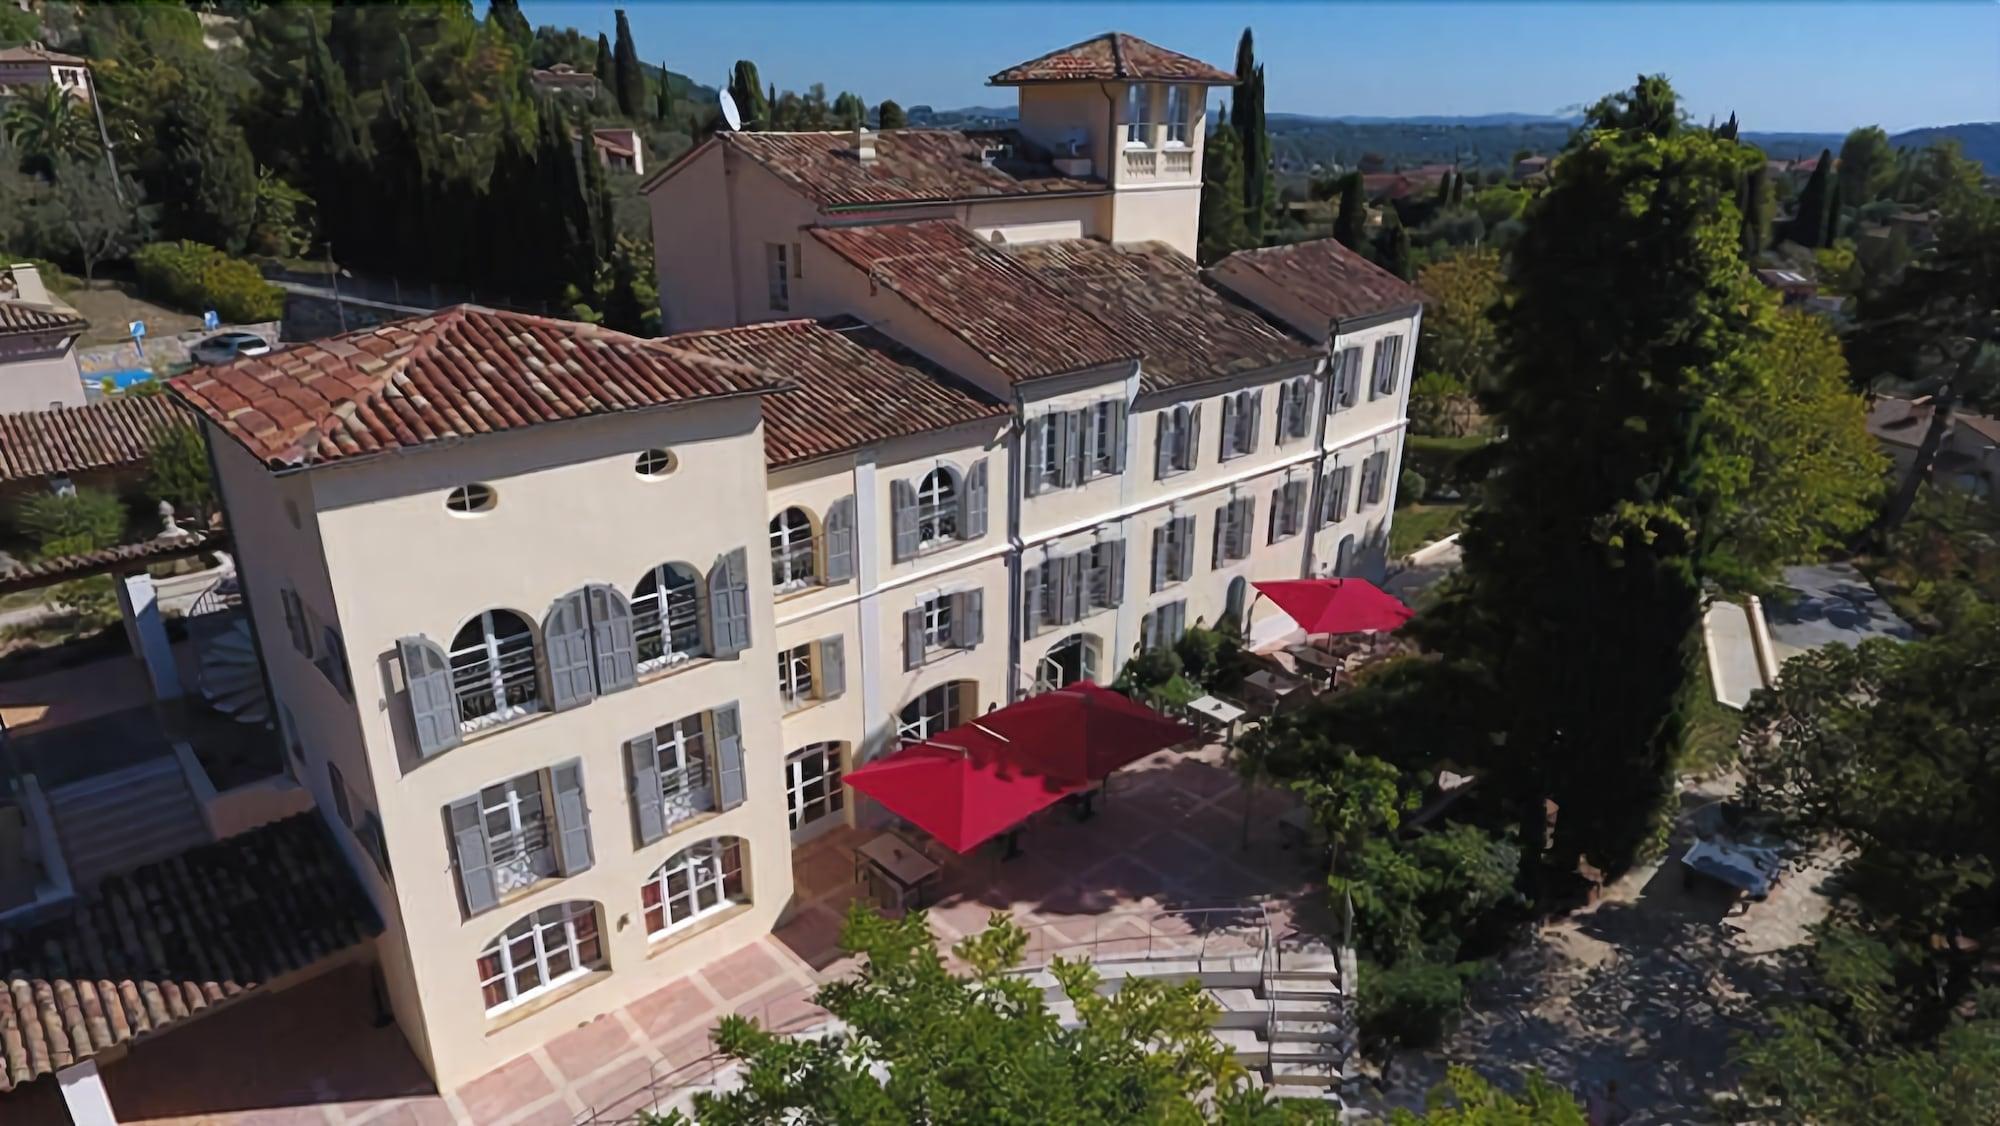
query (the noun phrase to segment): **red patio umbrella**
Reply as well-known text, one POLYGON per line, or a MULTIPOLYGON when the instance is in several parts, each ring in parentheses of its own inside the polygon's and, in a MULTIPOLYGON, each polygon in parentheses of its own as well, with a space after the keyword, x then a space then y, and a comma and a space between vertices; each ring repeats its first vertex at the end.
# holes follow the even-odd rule
MULTIPOLYGON (((1026 817, 1087 786, 1034 773, 992 755, 926 743, 905 748, 845 774, 844 783, 918 826, 957 853, 966 853, 985 841, 1018 826, 1026 817)), ((937 742, 948 741, 955 733, 947 731, 937 742)))
POLYGON ((1336 634, 1396 630, 1413 616, 1413 611, 1397 599, 1366 580, 1354 578, 1258 581, 1253 584, 1298 623, 1307 635, 1336 634))
POLYGON ((1123 695, 1088 682, 1082 682, 1038 695, 978 718, 976 726, 1005 740, 999 756, 1033 770, 1059 778, 1101 781, 1114 771, 1158 751, 1197 738, 1200 732, 1123 695))

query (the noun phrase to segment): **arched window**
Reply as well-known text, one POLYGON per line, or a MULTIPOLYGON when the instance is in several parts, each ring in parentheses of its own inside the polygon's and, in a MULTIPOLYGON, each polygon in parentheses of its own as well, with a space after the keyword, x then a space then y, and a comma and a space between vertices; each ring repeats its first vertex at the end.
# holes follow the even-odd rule
POLYGON ((898 737, 905 739, 924 739, 958 725, 976 714, 976 681, 953 681, 932 688, 913 700, 900 711, 898 719, 898 737))
POLYGON ((839 815, 844 808, 843 763, 843 745, 834 741, 811 744, 787 757, 786 763, 787 811, 794 845, 801 843, 840 822, 839 815))
POLYGON ((792 507, 785 510, 772 520, 769 525, 774 589, 780 594, 814 585, 818 581, 812 520, 802 508, 792 507))
POLYGON ((589 901, 570 901, 543 908, 513 923, 479 955, 477 966, 486 1012, 490 1017, 581 977, 604 964, 597 905, 589 901))
POLYGON ((649 570, 635 587, 631 602, 638 671, 645 672, 683 662, 704 652, 701 615, 700 575, 685 563, 667 563, 649 570))
POLYGON ((1334 562, 1334 574, 1338 577, 1345 577, 1350 574, 1355 564, 1356 546, 1356 537, 1349 533, 1339 541, 1334 562))
POLYGON ((1100 666, 1101 642, 1095 635, 1077 633, 1063 639, 1049 649, 1037 666, 1035 692, 1042 692, 1061 688, 1079 681, 1097 682, 1100 666))
POLYGON ((745 847, 738 838, 728 837, 702 841, 674 855, 650 875, 641 890, 648 936, 661 938, 735 904, 750 902, 743 874, 745 847))
POLYGON ((927 547, 959 538, 958 484, 954 472, 944 466, 933 470, 922 479, 918 488, 917 524, 920 547, 927 547))
POLYGON ((1248 599, 1248 580, 1239 575, 1231 581, 1227 589, 1224 617, 1233 627, 1240 636, 1244 633, 1247 626, 1245 615, 1248 599))
POLYGON ((453 686, 463 728, 473 730, 539 711, 541 702, 533 628, 523 616, 503 609, 483 612, 465 624, 455 636, 449 656, 453 686))

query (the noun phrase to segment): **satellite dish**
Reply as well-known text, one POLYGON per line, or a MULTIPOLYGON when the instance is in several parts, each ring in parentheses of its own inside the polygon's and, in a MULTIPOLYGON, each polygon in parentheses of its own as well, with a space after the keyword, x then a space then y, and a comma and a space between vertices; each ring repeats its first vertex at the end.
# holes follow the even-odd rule
POLYGON ((740 131, 742 127, 742 120, 740 111, 729 90, 725 89, 719 92, 719 102, 722 115, 729 129, 733 131, 740 131))

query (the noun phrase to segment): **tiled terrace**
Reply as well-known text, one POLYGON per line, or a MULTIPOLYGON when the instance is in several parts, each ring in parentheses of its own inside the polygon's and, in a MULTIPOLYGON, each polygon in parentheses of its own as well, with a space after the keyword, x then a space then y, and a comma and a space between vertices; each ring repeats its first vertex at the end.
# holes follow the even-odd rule
MULTIPOLYGON (((395 1026, 374 1028, 365 969, 349 968, 286 993, 258 999, 136 1048, 130 1058, 107 1069, 105 1078, 122 1123, 184 1126, 324 1124, 527 1126, 625 1122, 658 1099, 663 1106, 710 1078, 718 1066, 708 1043, 709 1030, 723 1015, 742 1012, 783 1028, 809 1028, 823 1016, 809 1000, 820 982, 847 969, 836 944, 842 914, 862 890, 854 881, 851 848, 870 833, 844 828, 800 849, 794 867, 801 906, 781 930, 535 1050, 451 1093, 434 1093, 395 1026)), ((1130 956, 1150 942, 1189 942, 1190 916, 1161 914, 1266 899, 1281 938, 1317 900, 1318 878, 1276 841, 1275 822, 1287 798, 1261 789, 1251 798, 1251 845, 1243 848, 1244 793, 1217 746, 1193 753, 1163 752, 1121 773, 1089 822, 1058 809, 1031 823, 1022 835, 1023 856, 1003 862, 994 846, 947 862, 928 920, 943 944, 977 931, 999 910, 1031 930, 1031 961, 1060 950, 1130 956)), ((1309 927, 1324 934, 1328 922, 1316 915, 1309 927)))

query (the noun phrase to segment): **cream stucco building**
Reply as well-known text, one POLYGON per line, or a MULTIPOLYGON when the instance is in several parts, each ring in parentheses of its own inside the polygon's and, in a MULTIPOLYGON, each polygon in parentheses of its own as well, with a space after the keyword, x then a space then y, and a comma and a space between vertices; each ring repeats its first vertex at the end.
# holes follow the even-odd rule
POLYGON ((260 648, 296 775, 312 790, 384 917, 378 957, 394 1014, 442 1088, 454 1087, 773 929, 791 905, 791 848, 831 826, 870 819, 839 783, 855 764, 1040 689, 1082 678, 1108 683, 1133 654, 1227 619, 1262 640, 1292 627, 1248 586, 1260 579, 1382 571, 1422 299, 1415 291, 1330 241, 1244 252, 1203 271, 1193 263, 1206 87, 1232 81, 1215 68, 1126 36, 1107 36, 1004 71, 994 81, 1020 87, 1022 130, 1008 133, 723 134, 649 182, 668 338, 649 342, 582 325, 465 306, 191 374, 172 386, 205 420, 260 648))

